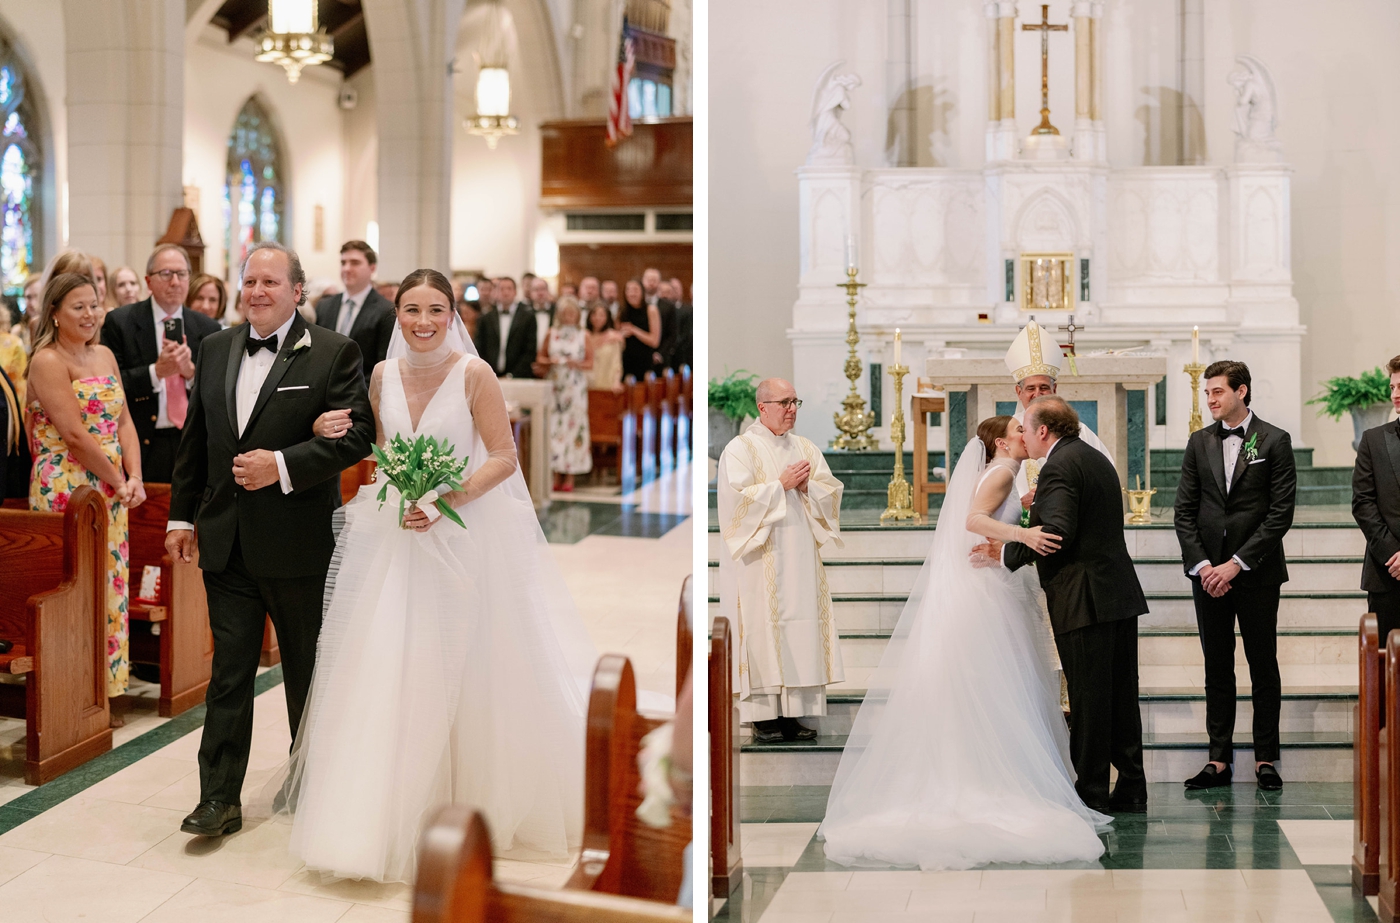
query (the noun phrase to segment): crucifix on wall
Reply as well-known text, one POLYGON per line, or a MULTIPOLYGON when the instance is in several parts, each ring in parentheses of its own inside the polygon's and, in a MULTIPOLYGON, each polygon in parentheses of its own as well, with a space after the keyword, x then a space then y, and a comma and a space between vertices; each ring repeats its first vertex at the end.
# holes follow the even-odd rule
POLYGON ((1068 32, 1068 24, 1053 25, 1048 22, 1048 4, 1042 4, 1042 19, 1039 24, 1023 23, 1022 27, 1023 31, 1040 31, 1042 63, 1042 94, 1041 123, 1032 131, 1033 135, 1060 135, 1059 131, 1050 123, 1048 100, 1048 34, 1053 31, 1068 32))

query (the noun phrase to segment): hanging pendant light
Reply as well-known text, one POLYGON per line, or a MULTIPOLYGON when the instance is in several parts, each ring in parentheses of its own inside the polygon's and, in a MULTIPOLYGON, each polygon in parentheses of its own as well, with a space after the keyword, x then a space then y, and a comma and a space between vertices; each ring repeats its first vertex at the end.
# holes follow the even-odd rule
POLYGON ((332 37, 318 28, 317 0, 269 0, 269 24, 267 30, 260 39, 255 61, 278 64, 285 69, 290 84, 297 83, 303 68, 321 64, 331 59, 334 50, 332 37))
POLYGON ((488 36, 482 54, 475 94, 476 115, 463 120, 468 133, 484 137, 490 149, 495 149, 501 137, 518 134, 519 120, 510 114, 510 77, 507 65, 507 53, 503 35, 502 20, 503 14, 497 2, 492 2, 488 36))

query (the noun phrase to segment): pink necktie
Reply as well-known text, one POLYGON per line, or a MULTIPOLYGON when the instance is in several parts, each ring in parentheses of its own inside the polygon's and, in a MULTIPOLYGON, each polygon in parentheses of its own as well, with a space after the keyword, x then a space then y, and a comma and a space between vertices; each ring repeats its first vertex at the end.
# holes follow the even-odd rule
POLYGON ((164 379, 164 383, 166 395, 166 414, 171 423, 177 428, 182 428, 186 418, 188 406, 188 397, 183 376, 177 373, 164 379))

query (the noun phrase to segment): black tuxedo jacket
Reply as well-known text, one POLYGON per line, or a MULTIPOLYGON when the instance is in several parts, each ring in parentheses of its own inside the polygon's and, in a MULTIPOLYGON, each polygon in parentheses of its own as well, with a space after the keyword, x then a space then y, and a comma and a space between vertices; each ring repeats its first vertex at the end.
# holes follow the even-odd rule
POLYGON ((1290 435, 1255 416, 1249 426, 1227 493, 1223 449, 1219 421, 1191 435, 1185 451, 1175 503, 1175 526, 1186 572, 1204 560, 1219 566, 1237 555, 1247 567, 1231 583, 1241 586, 1277 586, 1289 580, 1282 540, 1293 522, 1297 481, 1290 435), (1247 458, 1245 447, 1257 433, 1256 459, 1247 458))
MULTIPOLYGON (((102 343, 112 351, 117 362, 132 419, 142 444, 147 444, 154 434, 158 417, 158 397, 151 384, 149 366, 155 363, 159 356, 151 298, 115 309, 105 317, 101 335, 102 343)), ((181 313, 187 342, 196 361, 196 370, 201 345, 205 338, 221 331, 218 322, 186 307, 181 313)))
POLYGON ((206 339, 176 460, 171 492, 169 520, 196 523, 201 568, 215 573, 225 569, 236 536, 246 565, 255 577, 275 579, 325 574, 335 547, 330 516, 341 503, 339 474, 368 455, 375 432, 372 411, 361 371, 361 355, 354 341, 296 317, 268 374, 242 436, 237 435, 236 384, 250 329, 247 323, 220 332, 206 339), (282 451, 293 490, 285 496, 277 483, 252 492, 235 484, 232 472, 234 456, 255 449, 282 451), (351 409, 352 429, 340 440, 314 437, 311 426, 320 414, 331 409, 351 409), (311 345, 298 349, 295 344, 309 331, 311 345))
POLYGON ((1059 441, 1043 464, 1030 512, 1030 523, 1062 538, 1060 550, 1043 557, 1021 543, 1008 543, 1003 550, 1004 564, 1012 571, 1034 562, 1046 597, 1053 630, 1056 635, 1093 625, 1139 616, 1149 611, 1125 542, 1120 486, 1116 469, 1101 452, 1074 436, 1059 441))
POLYGON ((664 368, 672 366, 676 350, 678 334, 678 318, 675 304, 670 299, 658 298, 656 304, 658 311, 661 327, 661 336, 659 344, 655 351, 661 354, 662 360, 656 371, 659 376, 664 368))
POLYGON ((533 378, 532 364, 537 356, 537 328, 533 308, 525 304, 516 304, 511 322, 506 347, 506 363, 503 369, 497 368, 500 348, 500 312, 495 307, 478 318, 474 342, 480 355, 501 375, 510 375, 516 378, 533 378))
MULTIPOLYGON (((350 336, 359 346, 362 358, 362 375, 366 381, 376 364, 386 358, 395 322, 393 304, 372 286, 352 325, 350 336)), ((342 293, 321 298, 316 307, 316 324, 333 331, 337 329, 344 297, 342 293)))
POLYGON ((671 368, 678 372, 684 366, 693 366, 693 304, 685 302, 676 302, 677 332, 673 353, 671 357, 671 368))
POLYGON ((1366 553, 1362 569, 1361 589, 1374 593, 1400 592, 1400 582, 1391 577, 1385 563, 1400 550, 1400 420, 1367 430, 1363 435, 1357 450, 1357 457, 1354 469, 1352 510, 1354 518, 1366 538, 1366 553))

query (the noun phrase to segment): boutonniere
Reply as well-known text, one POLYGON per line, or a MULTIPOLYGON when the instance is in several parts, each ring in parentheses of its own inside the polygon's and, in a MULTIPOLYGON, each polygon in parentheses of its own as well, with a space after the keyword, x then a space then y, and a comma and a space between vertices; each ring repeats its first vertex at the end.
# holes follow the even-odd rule
POLYGON ((1244 445, 1244 454, 1247 462, 1251 462, 1257 459, 1258 455, 1257 442, 1258 444, 1259 433, 1255 431, 1244 445))
POLYGON ((298 341, 294 345, 291 351, 282 359, 285 363, 294 353, 311 345, 311 336, 309 330, 305 330, 298 341))

